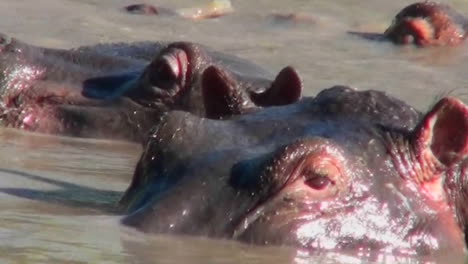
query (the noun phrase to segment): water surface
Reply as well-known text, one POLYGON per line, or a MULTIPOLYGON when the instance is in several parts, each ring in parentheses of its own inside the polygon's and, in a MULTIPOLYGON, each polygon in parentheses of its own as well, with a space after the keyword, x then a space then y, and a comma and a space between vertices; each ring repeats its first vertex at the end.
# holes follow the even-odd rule
MULTIPOLYGON (((423 110, 442 95, 449 94, 466 97, 466 73, 468 69, 468 47, 418 49, 413 47, 396 47, 390 44, 372 42, 347 33, 352 31, 383 32, 397 12, 412 1, 397 0, 388 1, 343 0, 339 1, 311 0, 274 1, 270 0, 248 1, 232 1, 235 11, 232 15, 213 20, 193 21, 171 16, 145 16, 129 15, 120 11, 123 6, 134 3, 130 0, 41 0, 40 4, 25 0, 2 0, 0 4, 1 31, 29 43, 52 47, 68 48, 99 43, 153 40, 185 40, 199 42, 251 60, 276 73, 287 64, 295 66, 303 77, 307 95, 314 95, 319 91, 337 84, 345 84, 362 90, 373 89, 385 91, 423 110), (284 23, 273 20, 272 13, 300 12, 311 17, 312 23, 284 23)), ((73 139, 24 133, 9 129, 0 129, 0 230, 0 262, 5 263, 317 263, 367 262, 366 257, 354 258, 343 255, 310 256, 305 252, 289 248, 255 247, 233 242, 184 237, 148 236, 120 227, 113 206, 129 183, 141 149, 139 145, 113 141, 73 139)), ((207 1, 171 0, 151 1, 146 2, 176 9, 205 5, 207 1)), ((462 13, 468 14, 468 1, 446 1, 462 13)), ((390 256, 381 256, 377 261, 391 263, 396 260, 390 256)), ((409 263, 423 260, 398 259, 409 263)), ((448 261, 443 255, 440 259, 448 261)))

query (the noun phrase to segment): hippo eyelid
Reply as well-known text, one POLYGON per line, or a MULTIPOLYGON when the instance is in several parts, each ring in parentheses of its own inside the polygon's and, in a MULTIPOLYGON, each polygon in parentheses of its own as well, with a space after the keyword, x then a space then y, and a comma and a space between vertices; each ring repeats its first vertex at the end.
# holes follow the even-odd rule
POLYGON ((164 89, 164 83, 171 83, 176 84, 180 86, 184 86, 187 77, 189 73, 189 54, 183 49, 175 47, 168 47, 166 50, 162 51, 157 57, 151 64, 148 72, 151 83, 159 88, 162 88, 164 89), (159 87, 159 85, 163 85, 162 87, 159 87))
POLYGON ((347 172, 347 166, 341 149, 330 140, 318 137, 315 137, 307 139, 303 139, 283 147, 277 151, 262 174, 263 182, 267 181, 272 182, 270 192, 275 192, 287 185, 299 180, 304 181, 302 170, 309 165, 315 166, 320 164, 320 160, 330 162, 329 165, 337 169, 333 170, 337 173, 326 173, 329 179, 339 190, 343 190, 349 181, 349 176, 347 172))
POLYGON ((172 55, 164 55, 162 58, 157 61, 155 69, 158 74, 159 78, 163 77, 167 78, 176 79, 180 76, 180 68, 176 57, 172 55), (159 75, 163 75, 164 76, 159 76, 159 75))
POLYGON ((292 176, 300 183, 305 185, 310 188, 308 189, 318 195, 323 196, 323 195, 328 196, 334 195, 340 191, 345 189, 345 185, 347 181, 347 175, 345 172, 345 166, 339 156, 338 157, 324 149, 321 149, 304 157, 300 163, 296 167, 293 173, 296 175, 292 176))

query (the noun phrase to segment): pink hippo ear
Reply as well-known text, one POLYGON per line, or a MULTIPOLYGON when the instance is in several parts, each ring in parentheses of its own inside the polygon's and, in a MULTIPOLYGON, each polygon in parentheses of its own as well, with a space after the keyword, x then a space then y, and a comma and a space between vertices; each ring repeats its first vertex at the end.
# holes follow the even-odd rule
POLYGON ((201 82, 203 99, 206 112, 206 117, 216 119, 220 119, 229 116, 246 112, 253 107, 253 105, 250 99, 240 87, 236 80, 227 72, 215 66, 209 66, 203 73, 201 82))
POLYGON ((440 100, 423 118, 412 134, 411 144, 414 148, 414 156, 411 155, 413 159, 409 161, 412 169, 406 171, 414 176, 416 181, 420 183, 422 188, 428 196, 435 200, 439 200, 444 199, 445 195, 444 186, 445 180, 444 171, 465 158, 468 154, 468 107, 458 100, 454 98, 447 97, 440 100))
POLYGON ((434 156, 438 161, 446 166, 450 166, 463 159, 468 155, 468 107, 459 100, 454 98, 447 97, 442 99, 426 114, 421 122, 415 130, 413 135, 413 139, 416 147, 418 156, 429 162, 434 156))
POLYGON ((302 94, 302 81, 299 75, 295 69, 291 66, 287 66, 280 71, 271 85, 269 89, 261 93, 251 93, 251 99, 256 105, 263 106, 283 105, 295 103, 301 98, 302 94))

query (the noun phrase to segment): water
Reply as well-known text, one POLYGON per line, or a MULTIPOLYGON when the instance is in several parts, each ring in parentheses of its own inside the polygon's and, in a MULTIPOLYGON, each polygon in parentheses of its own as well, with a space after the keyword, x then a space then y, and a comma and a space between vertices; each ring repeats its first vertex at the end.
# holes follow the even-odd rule
MULTIPOLYGON (((251 60, 276 73, 285 65, 294 65, 302 75, 308 96, 336 84, 345 84, 360 89, 379 89, 402 99, 423 110, 443 94, 452 94, 465 98, 467 91, 468 47, 420 49, 412 47, 396 47, 390 44, 371 42, 349 34, 348 31, 382 32, 400 9, 413 2, 404 0, 384 1, 344 0, 339 1, 309 0, 275 1, 269 0, 247 1, 232 1, 236 13, 219 19, 194 22, 171 16, 162 17, 127 15, 119 9, 134 2, 126 0, 42 0, 38 3, 24 0, 2 0, 0 4, 1 31, 19 39, 38 45, 67 48, 106 42, 126 42, 146 40, 188 40, 202 43, 251 60), (281 23, 274 20, 270 14, 279 12, 300 12, 311 16, 314 22, 305 24, 281 23)), ((148 236, 120 227, 113 206, 129 183, 141 149, 139 145, 120 142, 76 139, 30 134, 8 129, 0 129, 0 263, 318 263, 356 263, 367 262, 366 258, 356 258, 332 253, 320 256, 310 256, 305 252, 290 248, 248 246, 241 243, 186 237, 148 236)), ((176 9, 205 5, 205 1, 171 0, 152 1, 145 2, 176 9)), ((463 13, 468 14, 468 1, 445 1, 463 13)), ((439 256, 439 261, 447 263, 464 262, 458 258, 447 260, 446 256, 439 256)), ((383 256, 376 260, 393 263, 395 256, 383 256)), ((404 262, 433 261, 418 259, 395 259, 404 262)))

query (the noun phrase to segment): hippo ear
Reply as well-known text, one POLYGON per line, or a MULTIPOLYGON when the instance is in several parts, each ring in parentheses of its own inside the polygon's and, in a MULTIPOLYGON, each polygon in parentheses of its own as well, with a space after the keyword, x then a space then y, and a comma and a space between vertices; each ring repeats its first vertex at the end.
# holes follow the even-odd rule
POLYGON ((269 89, 261 93, 251 93, 251 97, 253 102, 257 105, 261 106, 284 105, 291 104, 297 101, 301 98, 302 94, 302 81, 299 75, 295 69, 291 66, 287 66, 280 71, 275 79, 272 83, 269 89))
POLYGON ((250 100, 244 92, 240 89, 236 80, 227 72, 215 66, 209 66, 203 73, 201 82, 202 90, 202 94, 206 111, 206 117, 215 119, 219 119, 223 117, 246 112, 251 104, 250 100))
POLYGON ((434 157, 441 163, 446 166, 450 166, 463 159, 468 155, 468 107, 458 100, 454 98, 447 97, 440 100, 425 116, 413 133, 413 142, 417 150, 417 155, 425 161, 432 161, 434 157))

